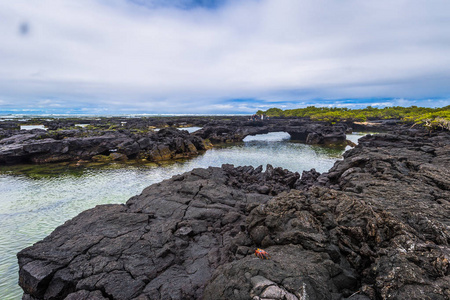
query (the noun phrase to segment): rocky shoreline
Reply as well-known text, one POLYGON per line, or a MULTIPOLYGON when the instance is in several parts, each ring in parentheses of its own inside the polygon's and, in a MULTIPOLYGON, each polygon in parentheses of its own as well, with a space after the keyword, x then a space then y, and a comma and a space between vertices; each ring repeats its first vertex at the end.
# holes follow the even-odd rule
POLYGON ((351 132, 351 127, 346 123, 331 124, 298 119, 281 119, 258 121, 250 121, 245 117, 231 117, 227 118, 150 118, 126 119, 120 118, 115 118, 67 120, 59 119, 52 121, 35 120, 34 123, 39 122, 48 129, 19 130, 21 123, 10 121, 0 123, 0 165, 24 163, 47 163, 54 162, 117 161, 131 159, 136 159, 155 162, 195 156, 210 148, 215 144, 238 142, 242 142, 246 136, 273 132, 285 131, 290 134, 292 140, 297 140, 308 144, 329 145, 337 145, 343 147, 347 144, 346 133, 351 132), (191 134, 182 128, 190 126, 197 126, 201 129, 191 134), (86 123, 84 127, 74 127, 78 123, 86 123))
MULTIPOLYGON (((388 133, 365 137, 326 173, 320 174, 314 170, 300 174, 274 167, 236 167, 224 164, 221 168, 196 169, 151 186, 122 205, 101 205, 86 211, 59 227, 45 239, 18 253, 20 284, 24 291, 24 299, 303 299, 450 299, 450 132, 429 133, 421 129, 404 128, 394 124, 388 133), (262 260, 253 255, 256 248, 262 248, 270 254, 270 259, 262 260)), ((197 136, 204 140, 224 141, 238 139, 250 132, 275 131, 291 120, 261 126, 254 123, 246 129, 228 130, 232 124, 221 130, 210 129, 223 127, 223 120, 214 120, 218 125, 205 123, 197 136)), ((323 137, 349 128, 344 126, 328 129, 322 126, 320 131, 309 132, 323 137)), ((301 120, 289 124, 301 135, 301 120)))

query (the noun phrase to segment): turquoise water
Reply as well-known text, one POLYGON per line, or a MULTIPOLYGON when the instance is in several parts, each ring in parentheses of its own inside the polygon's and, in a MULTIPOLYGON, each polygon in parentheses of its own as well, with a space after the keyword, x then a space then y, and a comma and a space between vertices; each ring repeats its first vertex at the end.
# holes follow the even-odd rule
MULTIPOLYGON (((313 168, 320 172, 324 172, 331 168, 336 160, 340 159, 344 150, 317 147, 289 141, 288 133, 270 133, 266 135, 250 136, 242 143, 212 149, 193 159, 162 164, 141 164, 133 163, 104 165, 100 164, 80 166, 73 164, 54 164, 42 166, 31 165, 7 167, 0 166, 0 300, 21 299, 22 292, 18 284, 18 269, 16 253, 42 239, 53 231, 56 227, 85 210, 101 204, 126 202, 130 197, 140 193, 145 187, 197 167, 220 166, 225 163, 240 165, 264 166, 269 163, 276 167, 280 167, 299 172, 313 168)), ((361 135, 350 135, 349 139, 354 140, 361 135)))

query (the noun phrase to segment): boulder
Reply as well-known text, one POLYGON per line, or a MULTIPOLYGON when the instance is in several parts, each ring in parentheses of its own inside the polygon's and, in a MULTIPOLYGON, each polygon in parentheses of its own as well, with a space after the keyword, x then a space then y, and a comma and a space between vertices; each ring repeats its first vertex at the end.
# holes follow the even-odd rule
MULTIPOLYGON (((62 299, 99 290, 107 299, 131 299, 137 297, 153 299, 198 299, 203 293, 203 289, 217 267, 242 254, 237 248, 251 246, 250 239, 246 236, 245 221, 251 209, 267 202, 270 196, 256 193, 253 186, 259 180, 249 174, 256 174, 266 186, 278 187, 284 180, 280 175, 266 178, 260 168, 238 168, 228 165, 220 168, 197 169, 146 188, 141 195, 132 198, 124 205, 102 205, 86 211, 56 229, 49 237, 18 253, 20 268, 20 284, 27 295, 40 299, 62 299), (249 175, 249 183, 242 179, 244 173, 249 175)), ((288 171, 284 177, 292 175, 288 171)))

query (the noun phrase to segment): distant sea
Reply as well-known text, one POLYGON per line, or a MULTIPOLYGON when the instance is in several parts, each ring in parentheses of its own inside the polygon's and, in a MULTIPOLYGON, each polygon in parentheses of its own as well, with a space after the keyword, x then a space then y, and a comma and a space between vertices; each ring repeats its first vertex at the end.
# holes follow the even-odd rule
POLYGON ((144 117, 180 117, 187 116, 185 117, 200 116, 247 116, 252 114, 246 114, 4 114, 0 113, 0 121, 11 120, 23 119, 42 118, 90 118, 113 117, 135 118, 144 117))

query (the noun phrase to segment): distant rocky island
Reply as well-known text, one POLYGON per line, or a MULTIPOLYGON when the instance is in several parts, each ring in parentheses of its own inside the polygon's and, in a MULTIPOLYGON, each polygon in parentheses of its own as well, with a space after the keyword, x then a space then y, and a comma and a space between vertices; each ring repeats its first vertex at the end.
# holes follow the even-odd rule
POLYGON ((23 299, 285 299, 293 300, 316 299, 450 299, 450 132, 444 129, 431 131, 426 128, 393 120, 362 122, 323 122, 302 118, 274 118, 254 121, 245 117, 126 119, 117 118, 86 120, 87 126, 75 129, 76 120, 59 120, 41 121, 49 130, 17 131, 17 122, 1 124, 0 164, 32 162, 132 159, 161 160, 194 155, 219 143, 240 142, 248 135, 279 131, 289 132, 292 138, 306 143, 324 145, 346 146, 346 133, 357 129, 383 132, 365 137, 326 173, 320 174, 313 169, 300 174, 279 168, 224 165, 220 168, 196 169, 148 187, 122 205, 100 205, 83 212, 59 227, 45 239, 18 253, 20 285, 24 291, 23 299), (193 133, 172 128, 198 125, 201 129, 193 133), (269 259, 261 259, 253 254, 258 247, 266 251, 269 259))

